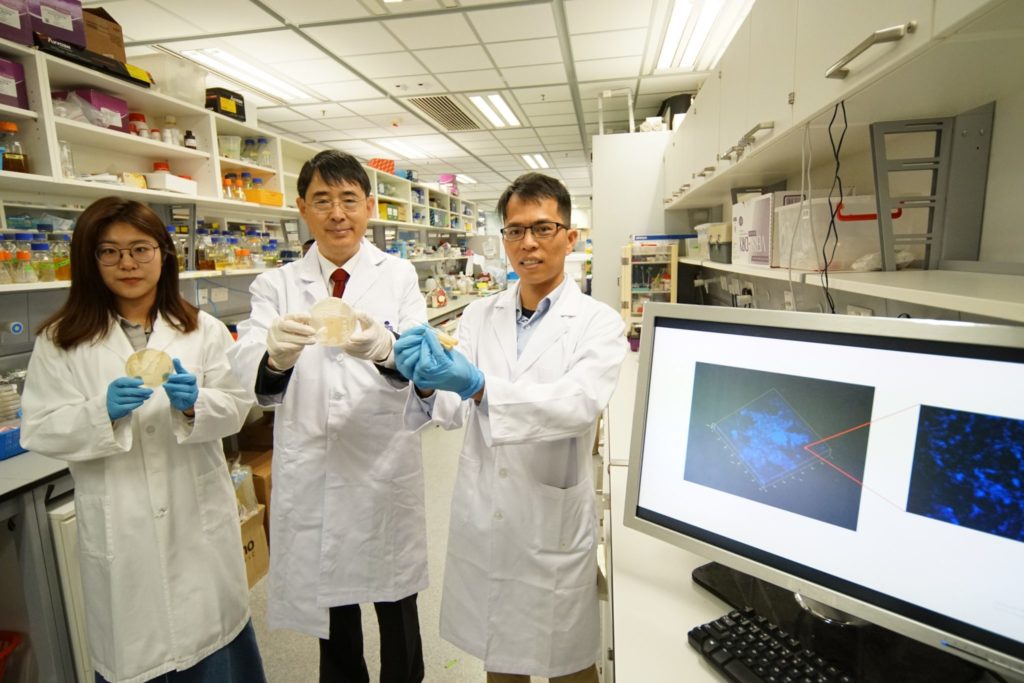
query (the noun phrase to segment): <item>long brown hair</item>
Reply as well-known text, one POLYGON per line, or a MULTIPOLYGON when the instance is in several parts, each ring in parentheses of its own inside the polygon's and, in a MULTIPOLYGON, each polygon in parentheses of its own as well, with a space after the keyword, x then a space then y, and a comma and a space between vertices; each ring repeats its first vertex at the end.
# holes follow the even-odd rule
POLYGON ((198 310, 181 296, 173 242, 158 216, 146 205, 136 201, 110 196, 95 201, 79 217, 71 240, 71 284, 68 298, 59 310, 41 324, 39 335, 49 330, 55 344, 65 351, 104 336, 118 315, 115 296, 106 286, 100 274, 96 251, 104 231, 112 224, 120 222, 133 226, 158 243, 162 265, 153 308, 148 314, 151 324, 159 313, 181 332, 188 333, 198 329, 198 310))

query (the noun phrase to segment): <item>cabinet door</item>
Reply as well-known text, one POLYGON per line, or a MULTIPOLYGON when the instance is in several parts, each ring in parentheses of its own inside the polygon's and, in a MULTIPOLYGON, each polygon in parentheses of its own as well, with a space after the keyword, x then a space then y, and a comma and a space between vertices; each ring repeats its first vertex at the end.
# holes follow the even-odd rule
POLYGON ((895 61, 925 45, 931 38, 933 0, 862 0, 855 2, 844 0, 798 0, 797 16, 794 122, 798 123, 841 99, 849 91, 871 78, 876 77, 895 61), (845 78, 826 78, 824 72, 876 31, 911 22, 916 22, 916 30, 897 41, 873 45, 848 64, 849 72, 845 78))
POLYGON ((687 133, 682 123, 675 132, 666 148, 663 161, 664 181, 664 196, 666 200, 672 200, 675 193, 680 190, 681 186, 687 183, 690 175, 687 171, 684 177, 684 171, 688 164, 686 156, 686 144, 688 140, 687 133))
POLYGON ((962 19, 983 6, 997 4, 1003 0, 935 0, 935 6, 933 34, 937 36, 941 35, 962 19))
POLYGON ((771 121, 775 128, 758 132, 754 137, 754 146, 781 133, 793 124, 793 107, 788 100, 794 84, 794 63, 797 26, 797 0, 759 0, 754 5, 748 18, 750 26, 749 50, 748 99, 744 108, 748 115, 744 134, 758 124, 771 121))
MULTIPOLYGON (((728 160, 719 158, 720 154, 738 143, 740 139, 749 129, 748 96, 750 60, 749 44, 750 40, 750 17, 749 14, 729 44, 718 64, 718 76, 720 81, 719 130, 716 158, 717 171, 721 171, 725 166, 735 163, 735 154, 728 160)), ((707 78, 715 78, 714 73, 707 78)))
POLYGON ((717 166, 720 90, 720 81, 715 73, 708 76, 690 109, 687 118, 694 117, 693 152, 690 165, 692 180, 688 181, 695 187, 704 181, 705 177, 697 175, 707 168, 717 166))

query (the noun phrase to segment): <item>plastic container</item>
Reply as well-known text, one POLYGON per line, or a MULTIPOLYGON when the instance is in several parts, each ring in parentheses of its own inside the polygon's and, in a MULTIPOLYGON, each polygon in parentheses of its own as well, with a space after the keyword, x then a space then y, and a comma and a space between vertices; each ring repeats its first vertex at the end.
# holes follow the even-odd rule
POLYGON ((150 129, 144 113, 138 112, 129 112, 128 118, 129 124, 129 132, 133 134, 148 138, 150 129))
MULTIPOLYGON (((773 242, 778 248, 773 250, 772 266, 785 268, 790 266, 790 250, 792 244, 792 268, 804 270, 822 270, 824 264, 822 252, 831 216, 827 198, 815 198, 803 202, 803 218, 800 203, 776 207, 773 225, 773 242)), ((845 197, 836 220, 838 239, 830 270, 850 270, 857 259, 880 251, 880 238, 874 196, 845 197)), ((901 214, 897 212, 893 214, 895 232, 902 232, 900 224, 901 214)))
POLYGON ((51 282, 56 281, 56 272, 54 263, 48 242, 33 242, 31 248, 31 263, 36 272, 37 281, 42 282, 51 282))
POLYGON ((241 160, 241 148, 242 140, 240 136, 228 135, 218 135, 218 147, 220 156, 226 157, 232 159, 241 160))

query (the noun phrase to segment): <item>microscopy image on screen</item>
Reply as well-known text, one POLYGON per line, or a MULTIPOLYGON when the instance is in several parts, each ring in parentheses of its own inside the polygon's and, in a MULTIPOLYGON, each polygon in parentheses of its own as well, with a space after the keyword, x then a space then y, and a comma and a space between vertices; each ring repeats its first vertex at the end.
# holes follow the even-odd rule
POLYGON ((1024 542, 1024 420, 922 405, 920 411, 912 472, 907 505, 908 512, 1014 540, 1024 542))
POLYGON ((684 478, 689 481, 855 531, 857 523, 874 387, 702 363, 696 363, 684 478))

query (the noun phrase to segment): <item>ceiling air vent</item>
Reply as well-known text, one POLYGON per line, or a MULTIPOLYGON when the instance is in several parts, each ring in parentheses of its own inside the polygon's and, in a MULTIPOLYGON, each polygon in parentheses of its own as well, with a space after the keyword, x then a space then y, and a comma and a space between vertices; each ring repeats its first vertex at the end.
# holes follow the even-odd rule
POLYGON ((456 102, 447 96, 410 97, 406 100, 429 116, 448 131, 480 130, 480 126, 458 106, 456 102))

